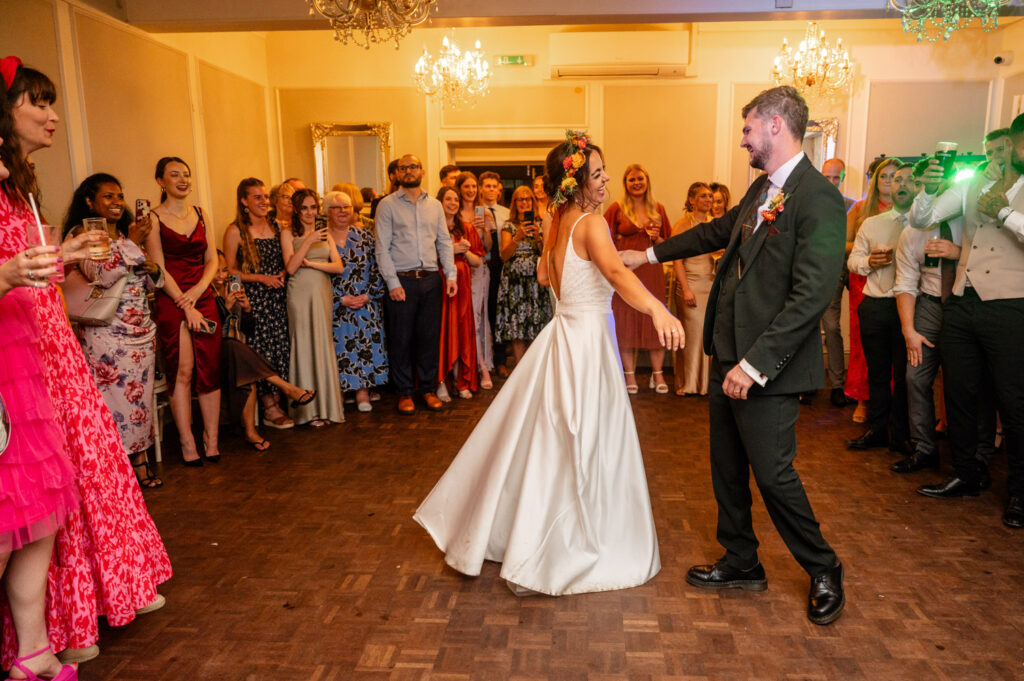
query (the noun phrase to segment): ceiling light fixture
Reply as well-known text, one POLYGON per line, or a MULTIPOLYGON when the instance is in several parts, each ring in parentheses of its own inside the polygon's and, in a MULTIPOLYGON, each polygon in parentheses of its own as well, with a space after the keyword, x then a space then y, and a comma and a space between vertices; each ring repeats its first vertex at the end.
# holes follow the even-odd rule
POLYGON ((776 85, 792 85, 805 97, 823 100, 831 98, 847 90, 852 80, 852 69, 848 51, 843 47, 841 38, 837 40, 834 46, 829 46, 826 41, 824 30, 820 29, 816 22, 809 22, 806 30, 805 39, 801 41, 795 53, 784 37, 779 55, 775 57, 772 72, 772 77, 776 85))
POLYGON ((328 21, 335 32, 335 39, 346 45, 351 42, 368 50, 371 45, 394 41, 395 49, 399 49, 399 40, 408 34, 412 27, 424 23, 432 9, 436 9, 436 0, 307 0, 311 16, 318 13, 328 21))
POLYGON ((475 103, 477 98, 486 94, 489 90, 490 72, 488 63, 480 49, 480 42, 476 41, 474 50, 461 51, 456 44, 445 36, 437 59, 432 58, 425 48, 414 68, 414 79, 419 90, 428 96, 437 96, 449 107, 456 108, 468 103, 475 103))
POLYGON ((940 36, 947 41, 954 31, 967 27, 975 18, 979 19, 982 28, 987 32, 998 26, 998 13, 1000 8, 1008 4, 1010 0, 889 0, 890 7, 901 14, 901 24, 905 32, 916 34, 918 43, 925 39, 934 43, 940 36))

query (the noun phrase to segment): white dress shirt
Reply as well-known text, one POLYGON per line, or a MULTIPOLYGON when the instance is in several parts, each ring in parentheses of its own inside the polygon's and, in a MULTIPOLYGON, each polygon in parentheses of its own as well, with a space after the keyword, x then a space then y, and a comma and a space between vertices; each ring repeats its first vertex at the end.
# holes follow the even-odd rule
POLYGON ((908 222, 907 213, 900 212, 893 209, 866 219, 858 230, 854 245, 847 262, 849 270, 867 278, 863 289, 864 295, 875 298, 890 298, 895 296, 893 289, 896 277, 896 265, 895 258, 887 265, 873 268, 869 263, 871 251, 880 247, 887 247, 893 249, 894 253, 901 234, 908 222))
MULTIPOLYGON (((929 194, 922 190, 915 199, 910 215, 910 225, 917 229, 925 229, 937 223, 954 219, 965 215, 969 184, 973 178, 969 178, 956 183, 942 194, 929 194)), ((999 211, 998 220, 1016 236, 1020 241, 1024 241, 1024 214, 1007 206, 999 211)), ((1024 184, 1024 174, 1005 193, 1008 202, 1012 203, 1024 184)), ((996 182, 989 180, 982 185, 979 194, 985 194, 996 182)))
MULTIPOLYGON (((916 297, 919 292, 941 298, 941 272, 943 266, 957 267, 954 263, 946 263, 940 257, 938 266, 933 267, 925 266, 924 248, 928 241, 940 238, 940 229, 937 225, 932 229, 927 230, 913 229, 904 229, 900 235, 895 254, 896 270, 895 282, 893 288, 894 294, 909 294, 916 297)), ((949 222, 951 241, 958 246, 961 242, 963 219, 959 218, 949 222)))

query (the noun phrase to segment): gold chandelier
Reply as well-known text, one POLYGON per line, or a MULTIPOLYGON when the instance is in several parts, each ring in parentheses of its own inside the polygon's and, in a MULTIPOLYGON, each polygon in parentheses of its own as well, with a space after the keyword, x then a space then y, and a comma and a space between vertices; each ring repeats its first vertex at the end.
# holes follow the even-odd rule
POLYGON ((903 30, 907 33, 914 33, 919 43, 925 38, 932 43, 940 36, 947 41, 954 31, 968 26, 974 18, 978 18, 983 29, 987 32, 998 26, 998 13, 1000 8, 1008 4, 1010 0, 889 0, 890 7, 900 13, 903 30))
POLYGON ((436 8, 436 0, 307 0, 310 14, 318 13, 328 20, 335 33, 335 39, 346 45, 350 41, 368 50, 371 45, 394 41, 395 49, 399 49, 399 40, 408 34, 412 27, 423 23, 428 17, 431 10, 436 8))
POLYGON ((444 36, 438 59, 433 59, 426 49, 414 66, 414 79, 419 90, 428 96, 437 96, 448 106, 454 108, 472 102, 488 92, 490 77, 489 65, 480 49, 480 42, 476 41, 474 50, 461 51, 456 44, 444 36))
POLYGON ((838 39, 833 47, 826 43, 824 30, 818 28, 816 22, 809 22, 804 38, 795 53, 784 37, 779 55, 775 57, 772 74, 775 85, 793 85, 804 97, 827 100, 847 90, 852 80, 852 70, 848 52, 842 45, 842 40, 838 39))

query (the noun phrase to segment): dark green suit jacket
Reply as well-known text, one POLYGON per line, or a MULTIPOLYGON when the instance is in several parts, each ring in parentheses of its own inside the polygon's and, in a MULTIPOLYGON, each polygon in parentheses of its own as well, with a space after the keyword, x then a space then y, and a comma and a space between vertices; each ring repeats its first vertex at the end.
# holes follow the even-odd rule
POLYGON ((710 295, 705 321, 703 344, 706 353, 715 356, 714 342, 716 312, 722 303, 732 303, 735 322, 732 329, 717 329, 718 333, 732 333, 738 358, 744 359, 770 379, 763 389, 755 383, 750 394, 788 394, 809 391, 823 386, 825 381, 819 322, 835 291, 845 258, 846 224, 843 197, 804 157, 791 173, 781 191, 788 197, 774 224, 764 221, 745 244, 741 244, 741 224, 752 211, 768 179, 766 174, 755 180, 741 201, 722 217, 690 229, 655 246, 654 253, 659 261, 664 262, 711 252, 725 248, 710 295), (742 258, 742 273, 732 301, 720 301, 724 276, 735 272, 742 258))

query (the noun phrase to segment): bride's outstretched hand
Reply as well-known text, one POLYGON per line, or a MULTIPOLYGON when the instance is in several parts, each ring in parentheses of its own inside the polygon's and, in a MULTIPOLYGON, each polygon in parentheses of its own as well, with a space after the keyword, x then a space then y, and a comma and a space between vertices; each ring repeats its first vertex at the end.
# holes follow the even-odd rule
POLYGON ((680 321, 667 310, 664 306, 659 304, 655 309, 651 316, 653 322, 661 344, 668 350, 676 351, 683 347, 685 343, 685 335, 680 321))

